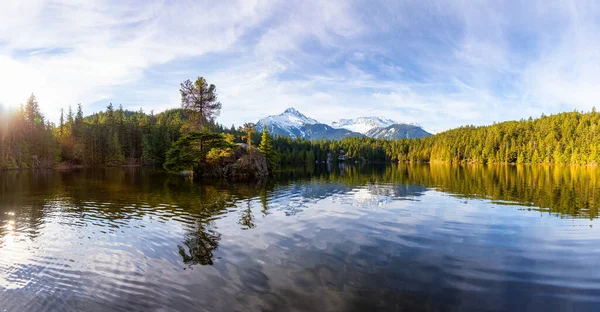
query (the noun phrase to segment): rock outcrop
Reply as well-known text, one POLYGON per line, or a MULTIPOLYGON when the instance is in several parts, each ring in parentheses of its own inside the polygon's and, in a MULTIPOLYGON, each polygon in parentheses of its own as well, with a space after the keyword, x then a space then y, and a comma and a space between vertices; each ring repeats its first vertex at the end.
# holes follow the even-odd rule
POLYGON ((251 180, 266 177, 269 173, 266 157, 257 149, 253 147, 249 147, 245 144, 239 144, 231 151, 226 155, 222 157, 217 161, 208 162, 201 165, 195 175, 205 178, 229 179, 234 180, 251 180))

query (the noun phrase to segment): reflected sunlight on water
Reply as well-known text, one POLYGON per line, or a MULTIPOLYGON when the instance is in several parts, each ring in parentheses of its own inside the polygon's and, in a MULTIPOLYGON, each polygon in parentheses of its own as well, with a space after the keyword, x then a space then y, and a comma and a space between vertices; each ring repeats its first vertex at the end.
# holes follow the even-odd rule
POLYGON ((136 168, 71 171, 40 171, 2 172, 0 176, 0 311, 103 310, 203 310, 212 311, 259 310, 447 310, 451 309, 508 310, 527 308, 546 310, 596 310, 600 304, 600 273, 594 267, 600 255, 597 215, 599 202, 598 168, 575 168, 495 166, 394 165, 350 167, 329 171, 318 168, 279 172, 271 179, 248 184, 222 183, 194 183, 153 170, 136 168))

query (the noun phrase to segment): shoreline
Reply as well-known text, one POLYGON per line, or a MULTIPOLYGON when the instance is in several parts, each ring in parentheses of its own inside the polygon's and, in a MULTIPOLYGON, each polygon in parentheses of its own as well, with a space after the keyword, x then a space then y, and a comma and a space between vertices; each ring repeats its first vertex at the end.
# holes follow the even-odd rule
POLYGON ((55 170, 59 171, 66 170, 87 169, 100 168, 122 168, 145 167, 154 167, 150 165, 144 165, 138 164, 136 165, 127 165, 109 166, 105 165, 97 166, 73 165, 66 166, 60 165, 56 167, 36 168, 1 168, 0 171, 18 171, 39 170, 55 170))
MULTIPOLYGON (((504 166, 517 166, 521 165, 528 166, 554 166, 577 167, 598 167, 600 164, 595 163, 589 164, 569 164, 547 163, 490 163, 468 162, 436 161, 390 161, 388 162, 364 162, 356 164, 354 163, 345 163, 352 166, 355 165, 368 165, 405 164, 441 164, 467 166, 483 165, 504 166)), ((41 170, 50 170, 63 171, 83 169, 95 169, 118 168, 139 168, 143 167, 148 168, 157 168, 155 165, 149 165, 135 164, 133 165, 121 165, 115 166, 101 165, 97 166, 75 165, 59 165, 58 167, 40 168, 0 168, 0 172, 7 171, 18 171, 41 170)), ((282 167, 297 166, 305 166, 305 164, 286 164, 282 167)), ((343 163, 342 161, 337 164, 343 163)), ((322 165, 320 163, 316 165, 322 165)), ((163 167, 157 167, 161 169, 163 167)))
POLYGON ((589 167, 598 167, 600 164, 597 163, 583 164, 567 163, 569 164, 551 163, 518 163, 512 162, 508 163, 502 162, 490 162, 486 163, 476 162, 464 162, 442 161, 398 161, 398 163, 423 164, 442 164, 465 165, 493 165, 497 166, 502 165, 519 166, 517 165, 538 166, 566 166, 589 167))

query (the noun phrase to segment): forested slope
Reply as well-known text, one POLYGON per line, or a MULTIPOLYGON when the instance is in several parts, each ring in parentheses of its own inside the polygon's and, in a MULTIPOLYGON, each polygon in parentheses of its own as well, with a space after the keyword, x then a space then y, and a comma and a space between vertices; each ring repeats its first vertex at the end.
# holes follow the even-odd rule
MULTIPOLYGON (((588 113, 571 112, 525 120, 504 122, 486 126, 466 126, 450 130, 426 138, 389 140, 364 137, 352 137, 339 140, 311 140, 286 137, 278 137, 273 140, 273 150, 278 152, 278 163, 305 163, 326 160, 329 153, 334 160, 344 151, 350 160, 377 162, 401 161, 424 162, 481 163, 529 163, 600 164, 600 138, 599 134, 600 114, 594 110, 588 113)), ((185 110, 181 108, 169 110, 158 114, 127 111, 109 104, 106 110, 84 117, 82 105, 78 105, 76 112, 69 109, 62 114, 58 124, 47 122, 41 112, 36 99, 33 95, 17 111, 0 115, 0 168, 48 168, 62 166, 106 166, 149 164, 163 165, 169 147, 190 129, 185 110)), ((238 143, 250 141, 254 144, 260 143, 260 134, 253 130, 253 124, 227 128, 210 120, 204 130, 228 135, 230 141, 238 143)))
POLYGON ((599 134, 600 126, 600 114, 594 110, 590 113, 570 112, 526 120, 505 122, 487 126, 476 127, 470 126, 455 129, 440 133, 434 136, 417 140, 404 141, 400 156, 401 160, 490 163, 549 163, 572 164, 595 164, 600 162, 600 138, 599 134))

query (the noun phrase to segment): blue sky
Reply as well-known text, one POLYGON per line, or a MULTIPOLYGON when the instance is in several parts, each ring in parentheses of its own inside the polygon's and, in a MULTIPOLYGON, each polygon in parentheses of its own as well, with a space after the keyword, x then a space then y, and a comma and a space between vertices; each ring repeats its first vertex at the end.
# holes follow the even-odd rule
POLYGON ((0 4, 0 101, 4 107, 15 107, 34 92, 49 119, 57 120, 60 107, 82 103, 86 114, 104 109, 109 102, 133 110, 158 111, 179 106, 179 82, 200 76, 217 85, 223 108, 218 121, 227 125, 253 121, 292 106, 309 116, 324 122, 362 116, 383 116, 403 122, 414 122, 433 132, 468 124, 477 125, 573 110, 590 111, 600 97, 600 6, 596 1, 339 1, 286 0, 192 1, 17 1, 7 0, 0 4))

